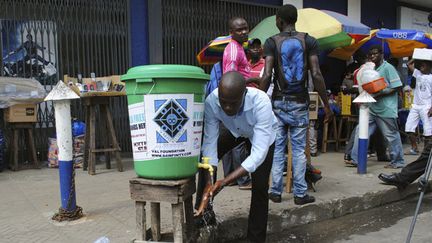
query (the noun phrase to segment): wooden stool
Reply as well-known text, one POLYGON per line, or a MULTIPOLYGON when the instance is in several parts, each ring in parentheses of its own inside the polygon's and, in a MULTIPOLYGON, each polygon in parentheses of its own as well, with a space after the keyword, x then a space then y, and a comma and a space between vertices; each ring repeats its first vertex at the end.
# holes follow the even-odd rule
MULTIPOLYGON (((287 193, 291 193, 292 191, 293 178, 292 169, 292 148, 291 144, 290 139, 287 139, 287 165, 286 184, 285 190, 287 193)), ((309 127, 308 127, 306 135, 306 141, 305 154, 308 165, 309 164, 311 163, 310 149, 309 136, 309 127)))
POLYGON ((12 132, 10 144, 11 144, 10 149, 10 159, 9 163, 11 170, 16 171, 22 169, 34 168, 38 169, 40 168, 39 163, 37 159, 36 150, 34 141, 33 130, 33 123, 9 123, 12 132), (28 158, 31 164, 27 165, 21 165, 18 163, 19 157, 19 146, 20 132, 23 132, 25 135, 20 138, 24 138, 27 145, 28 151, 29 149, 28 158))
POLYGON ((106 168, 111 169, 110 156, 110 152, 115 153, 116 163, 118 171, 123 171, 123 165, 121 159, 120 152, 121 150, 117 141, 117 140, 111 114, 109 108, 109 97, 98 96, 90 97, 83 97, 82 99, 86 108, 85 121, 86 125, 85 146, 83 170, 86 170, 89 166, 88 173, 94 176, 95 172, 96 153, 105 153, 106 163, 106 168), (100 116, 102 124, 106 125, 107 133, 99 135, 103 138, 104 144, 104 148, 96 148, 96 107, 100 106, 100 116))
POLYGON ((336 153, 339 149, 338 137, 337 124, 335 115, 332 120, 328 123, 324 123, 323 131, 322 146, 321 151, 322 153, 326 153, 327 151, 327 144, 332 143, 336 144, 335 145, 335 149, 336 153), (331 136, 330 137, 328 136, 329 132, 331 136))
POLYGON ((139 178, 130 179, 130 186, 131 198, 135 200, 136 210, 136 238, 135 243, 148 242, 149 237, 147 236, 146 215, 145 204, 150 201, 152 242, 161 240, 160 223, 160 202, 166 202, 170 203, 172 207, 173 229, 174 242, 193 242, 195 237, 193 221, 193 213, 192 196, 195 192, 195 177, 178 180, 155 180, 139 178))
POLYGON ((337 139, 339 143, 343 143, 349 141, 351 133, 355 125, 358 121, 358 116, 350 115, 344 115, 340 117, 340 118, 338 126, 338 139, 337 139), (345 134, 345 136, 341 136, 344 134, 345 134))

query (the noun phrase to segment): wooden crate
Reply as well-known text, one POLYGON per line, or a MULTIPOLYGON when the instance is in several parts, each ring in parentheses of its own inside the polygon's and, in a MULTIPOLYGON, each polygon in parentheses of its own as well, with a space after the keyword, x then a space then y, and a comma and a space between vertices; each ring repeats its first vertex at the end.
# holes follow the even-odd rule
POLYGON ((338 97, 338 104, 341 109, 341 115, 351 115, 351 96, 350 94, 346 94, 346 95, 341 92, 339 92, 338 97))
POLYGON ((14 123, 23 122, 37 122, 37 105, 35 104, 18 104, 5 109, 4 118, 6 122, 14 123))
POLYGON ((318 114, 319 100, 320 102, 319 96, 317 92, 309 92, 310 99, 309 110, 309 118, 310 120, 314 120, 318 119, 318 114))

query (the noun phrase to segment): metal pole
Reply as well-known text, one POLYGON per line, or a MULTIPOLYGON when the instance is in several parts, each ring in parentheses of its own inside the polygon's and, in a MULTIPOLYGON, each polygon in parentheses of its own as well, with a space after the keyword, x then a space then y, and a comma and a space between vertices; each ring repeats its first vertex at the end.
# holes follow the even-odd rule
POLYGON ((60 189, 61 195, 61 207, 58 214, 57 212, 51 219, 59 221, 68 220, 74 220, 82 217, 82 208, 76 205, 76 199, 74 179, 75 176, 73 164, 73 155, 72 153, 73 147, 71 119, 70 99, 77 99, 81 98, 62 81, 60 80, 47 96, 44 101, 53 101, 54 104, 57 142, 59 150, 58 154, 59 164, 60 189))
MULTIPOLYGON (((406 243, 410 243, 416 222, 422 202, 424 195, 428 185, 429 179, 431 173, 432 167, 431 159, 432 155, 432 150, 429 154, 428 160, 425 171, 424 175, 419 179, 419 191, 421 191, 417 204, 413 218, 410 227, 408 235, 406 241, 406 243)), ((426 143, 425 146, 429 146, 426 143)))
POLYGON ((72 149, 73 147, 72 140, 71 117, 70 104, 70 100, 54 100, 56 131, 58 147, 59 171, 60 181, 61 203, 63 209, 70 212, 76 210, 76 199, 75 190, 71 190, 76 187, 73 184, 73 158, 72 149))
POLYGON ((366 174, 367 172, 367 161, 368 141, 369 135, 368 131, 369 119, 369 108, 367 104, 361 104, 360 108, 359 117, 359 137, 358 146, 358 161, 357 170, 358 174, 366 174))

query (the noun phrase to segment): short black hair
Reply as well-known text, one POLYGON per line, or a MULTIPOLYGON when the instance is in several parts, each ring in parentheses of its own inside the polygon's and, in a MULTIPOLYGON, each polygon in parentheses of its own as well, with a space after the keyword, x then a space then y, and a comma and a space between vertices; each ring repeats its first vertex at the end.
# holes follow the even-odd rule
POLYGON ((382 46, 380 45, 373 45, 369 48, 368 53, 372 51, 373 50, 378 50, 378 51, 381 55, 383 52, 382 46))
POLYGON ((297 9, 294 5, 288 4, 281 6, 278 10, 276 14, 276 17, 278 17, 282 19, 286 24, 294 24, 297 22, 298 12, 297 14, 297 9))
POLYGON ((233 17, 228 21, 228 26, 229 30, 232 30, 233 28, 233 24, 236 20, 241 19, 239 20, 243 20, 247 21, 242 17, 237 16, 233 17))
POLYGON ((426 66, 431 67, 432 67, 432 61, 427 60, 415 59, 414 62, 418 64, 417 65, 425 64, 426 66))

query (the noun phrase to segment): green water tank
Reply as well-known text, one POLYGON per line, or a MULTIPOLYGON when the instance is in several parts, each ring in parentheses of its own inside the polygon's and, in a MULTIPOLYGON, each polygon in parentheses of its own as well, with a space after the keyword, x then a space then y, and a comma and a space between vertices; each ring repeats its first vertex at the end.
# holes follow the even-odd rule
POLYGON ((210 76, 199 67, 184 65, 145 65, 131 68, 126 74, 121 76, 121 80, 126 83, 126 88, 134 164, 134 168, 138 176, 153 179, 178 179, 192 176, 197 172, 200 152, 203 124, 205 85, 210 76))

